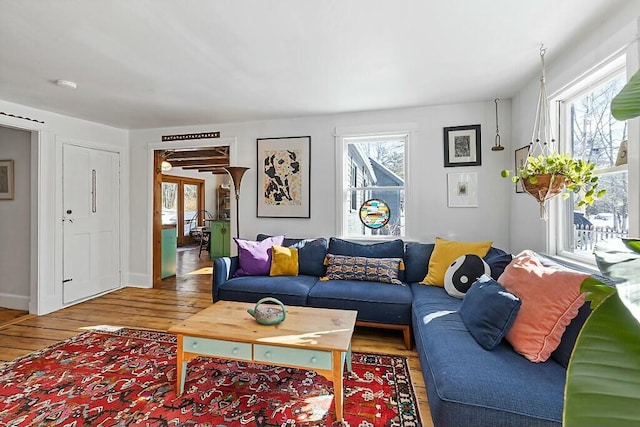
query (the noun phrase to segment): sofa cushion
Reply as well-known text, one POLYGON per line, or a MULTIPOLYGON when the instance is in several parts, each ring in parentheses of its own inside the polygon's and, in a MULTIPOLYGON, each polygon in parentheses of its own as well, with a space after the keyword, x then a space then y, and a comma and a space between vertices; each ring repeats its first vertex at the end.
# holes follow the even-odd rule
POLYGON ((413 332, 425 382, 431 415, 435 426, 561 426, 566 370, 553 360, 537 364, 531 363, 514 351, 505 339, 491 351, 484 350, 469 333, 458 312, 463 301, 451 297, 441 288, 413 283, 411 286, 415 296, 412 312, 413 332))
POLYGON ((506 289, 522 299, 520 311, 511 329, 506 337, 516 351, 532 362, 542 362, 548 359, 559 344, 567 326, 577 315, 580 308, 584 303, 584 295, 580 291, 581 284, 590 275, 574 271, 560 270, 543 266, 533 251, 523 251, 510 263, 498 280, 506 289))
POLYGON ((447 269, 454 260, 463 255, 472 254, 484 257, 490 249, 492 241, 478 242, 464 242, 450 241, 437 237, 434 249, 429 260, 427 274, 420 283, 444 287, 444 276, 447 269))
POLYGON ((329 239, 328 253, 336 255, 353 256, 357 256, 371 258, 404 258, 404 242, 399 239, 391 241, 375 243, 363 243, 353 242, 333 237, 329 239))
POLYGON ((402 285, 403 284, 399 279, 399 272, 403 266, 403 262, 401 258, 371 258, 352 256, 344 256, 331 254, 327 254, 325 262, 327 269, 326 275, 320 279, 324 281, 329 280, 351 280, 370 281, 402 285))
MULTIPOLYGON (((286 236, 282 245, 286 247, 298 248, 298 264, 299 274, 319 277, 325 275, 325 268, 323 263, 327 252, 327 240, 324 238, 306 239, 288 238, 286 236)), ((263 240, 271 236, 264 234, 257 234, 257 241, 263 240)))
POLYGON ((238 247, 239 267, 234 276, 268 275, 269 273, 271 262, 270 250, 273 245, 282 245, 285 236, 274 236, 261 241, 254 241, 233 237, 238 247))
POLYGON ((464 297, 459 312, 462 319, 467 328, 476 341, 486 350, 491 350, 498 345, 511 327, 518 313, 521 303, 519 298, 505 290, 503 286, 484 274, 474 283, 464 297))
POLYGON ((497 280, 498 278, 503 272, 506 267, 512 260, 512 255, 500 249, 493 247, 491 247, 487 253, 483 258, 491 268, 491 277, 497 280))
POLYGON ((426 276, 428 264, 435 245, 432 243, 427 244, 414 242, 407 242, 405 248, 405 256, 404 260, 405 264, 405 281, 408 283, 420 282, 426 276))
POLYGON ((272 276, 297 276, 299 271, 298 256, 298 250, 299 249, 274 245, 271 249, 271 265, 269 275, 272 276))
POLYGON ((307 306, 307 296, 310 290, 319 279, 313 276, 299 275, 300 276, 246 276, 233 278, 219 285, 217 292, 217 296, 219 300, 250 302, 254 303, 265 297, 275 297, 286 305, 307 306))
POLYGON ((358 310, 357 318, 359 321, 390 324, 409 325, 411 320, 411 307, 413 295, 409 286, 399 286, 378 282, 343 280, 330 280, 326 281, 318 281, 311 289, 308 296, 308 305, 315 307, 324 308, 358 310))

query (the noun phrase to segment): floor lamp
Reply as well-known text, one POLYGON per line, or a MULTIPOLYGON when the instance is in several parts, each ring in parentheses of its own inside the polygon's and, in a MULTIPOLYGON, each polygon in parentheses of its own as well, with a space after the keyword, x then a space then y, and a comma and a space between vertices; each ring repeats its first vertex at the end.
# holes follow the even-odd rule
POLYGON ((239 238, 239 209, 240 189, 242 178, 244 174, 249 168, 243 167, 230 166, 223 168, 230 176, 234 186, 235 197, 236 201, 236 237, 239 238))

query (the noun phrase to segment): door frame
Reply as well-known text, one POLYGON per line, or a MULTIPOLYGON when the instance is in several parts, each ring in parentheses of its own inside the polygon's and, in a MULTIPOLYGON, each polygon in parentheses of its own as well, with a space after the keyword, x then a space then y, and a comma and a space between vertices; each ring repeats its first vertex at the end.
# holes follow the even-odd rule
MULTIPOLYGON (((192 140, 172 142, 150 143, 147 145, 148 155, 147 160, 148 172, 152 178, 149 183, 148 196, 148 211, 147 218, 150 218, 149 225, 150 231, 148 235, 147 247, 150 249, 150 256, 148 260, 150 275, 151 286, 157 289, 161 284, 161 239, 162 235, 161 212, 161 201, 158 196, 161 192, 162 178, 160 155, 159 150, 194 148, 201 148, 225 146, 229 146, 229 154, 230 164, 236 165, 236 158, 237 142, 236 137, 226 137, 222 138, 205 138, 198 140, 192 140)), ((232 209, 236 208, 232 204, 232 209)))

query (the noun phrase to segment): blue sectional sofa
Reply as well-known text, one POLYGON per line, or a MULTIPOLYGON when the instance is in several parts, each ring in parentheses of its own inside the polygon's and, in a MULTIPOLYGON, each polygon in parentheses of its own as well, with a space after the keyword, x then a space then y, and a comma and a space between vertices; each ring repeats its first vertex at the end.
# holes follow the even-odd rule
MULTIPOLYGON (((469 333, 458 312, 462 300, 449 296, 443 288, 418 284, 425 276, 434 244, 394 242, 363 244, 332 238, 328 241, 321 239, 286 239, 284 245, 299 248, 300 275, 282 277, 255 276, 233 277, 238 265, 237 256, 214 259, 213 301, 226 300, 253 302, 271 295, 289 305, 358 310, 358 324, 403 330, 406 347, 410 349, 413 336, 425 381, 431 413, 435 427, 459 426, 561 426, 566 368, 577 335, 590 311, 588 305, 583 306, 564 334, 560 346, 545 363, 532 363, 514 351, 506 339, 491 351, 484 350, 469 333), (327 253, 355 256, 380 257, 401 257, 404 261, 404 286, 378 282, 319 280, 324 270, 323 260, 327 253)), ((491 268, 491 275, 497 279, 511 259, 511 255, 492 247, 484 258, 491 268)), ((560 266, 547 258, 547 265, 560 266)), ((268 236, 258 235, 259 240, 268 236)))

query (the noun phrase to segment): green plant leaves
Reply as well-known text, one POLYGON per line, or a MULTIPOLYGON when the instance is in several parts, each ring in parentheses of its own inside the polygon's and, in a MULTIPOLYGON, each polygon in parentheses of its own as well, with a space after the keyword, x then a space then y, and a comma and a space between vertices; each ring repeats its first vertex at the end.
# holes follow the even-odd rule
POLYGON ((628 120, 640 116, 640 70, 635 73, 622 89, 620 93, 613 98, 611 105, 611 114, 618 120, 628 120))
POLYGON ((596 279, 592 277, 588 277, 581 285, 581 292, 586 294, 585 299, 591 302, 591 309, 593 310, 599 306, 605 299, 616 292, 615 288, 607 285, 596 279))
POLYGON ((623 281, 614 288, 608 287, 593 278, 585 279, 580 290, 587 293, 586 298, 592 302, 593 311, 581 331, 570 361, 567 376, 563 422, 563 426, 627 426, 640 424, 640 369, 640 239, 629 239, 606 241, 597 245, 595 253, 598 265, 603 275, 623 281))
POLYGON ((640 324, 636 322, 617 294, 612 294, 601 303, 586 322, 578 338, 567 373, 563 426, 624 426, 637 425, 640 421, 640 385, 637 381, 640 377, 640 324))

